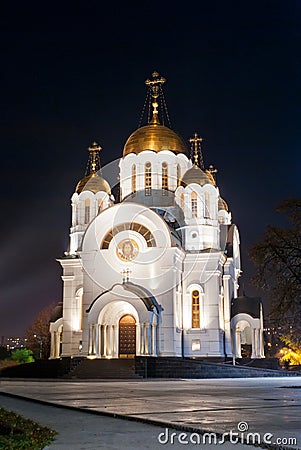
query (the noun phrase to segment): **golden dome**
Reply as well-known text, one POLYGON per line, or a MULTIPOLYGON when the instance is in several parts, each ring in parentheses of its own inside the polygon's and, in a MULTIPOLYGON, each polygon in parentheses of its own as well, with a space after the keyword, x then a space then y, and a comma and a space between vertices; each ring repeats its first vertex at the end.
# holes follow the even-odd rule
POLYGON ((228 206, 225 200, 220 197, 219 196, 218 205, 218 210, 224 210, 228 212, 228 206))
POLYGON ((185 187, 186 186, 192 183, 195 183, 200 185, 203 186, 206 184, 211 184, 215 186, 215 181, 211 173, 207 170, 204 171, 200 169, 197 165, 194 165, 194 166, 186 171, 183 176, 181 180, 181 185, 185 187))
POLYGON ((123 157, 131 153, 138 154, 146 150, 158 152, 165 150, 171 151, 177 154, 180 153, 186 154, 186 147, 184 142, 178 134, 169 128, 158 123, 151 123, 136 130, 129 137, 125 144, 123 152, 123 157))
POLYGON ((96 193, 100 191, 104 191, 105 192, 109 195, 111 195, 111 189, 109 183, 96 172, 93 172, 78 182, 75 192, 79 194, 83 191, 92 191, 90 192, 96 193))

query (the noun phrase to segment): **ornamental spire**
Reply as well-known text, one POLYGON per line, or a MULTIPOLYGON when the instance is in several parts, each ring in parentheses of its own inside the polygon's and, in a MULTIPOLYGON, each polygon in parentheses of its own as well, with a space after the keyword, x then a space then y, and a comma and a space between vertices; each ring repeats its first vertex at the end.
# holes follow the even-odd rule
POLYGON ((95 172, 101 171, 100 158, 100 152, 103 148, 95 141, 93 141, 91 145, 88 147, 89 155, 86 171, 86 176, 92 173, 97 173, 95 172))
POLYGON ((194 164, 201 169, 204 170, 204 165, 202 151, 201 144, 203 140, 201 137, 199 137, 197 133, 194 133, 194 137, 189 139, 189 141, 191 144, 191 159, 194 159, 194 164))
POLYGON ((212 164, 210 165, 209 166, 208 171, 212 176, 215 182, 216 182, 216 174, 218 173, 218 169, 216 169, 212 164))
POLYGON ((154 71, 152 74, 152 79, 148 79, 144 82, 148 88, 147 94, 144 105, 142 110, 138 127, 139 128, 142 124, 145 114, 147 114, 147 122, 149 125, 158 124, 164 124, 165 118, 167 122, 169 127, 171 127, 169 116, 166 104, 162 87, 166 80, 164 77, 160 76, 158 72, 154 71))
POLYGON ((153 115, 151 120, 150 123, 155 124, 156 124, 160 123, 158 117, 158 98, 162 90, 162 86, 166 81, 166 79, 162 77, 159 77, 159 73, 155 70, 152 74, 153 79, 152 80, 148 79, 144 83, 150 88, 150 92, 152 97, 152 102, 153 112, 152 110, 153 115))

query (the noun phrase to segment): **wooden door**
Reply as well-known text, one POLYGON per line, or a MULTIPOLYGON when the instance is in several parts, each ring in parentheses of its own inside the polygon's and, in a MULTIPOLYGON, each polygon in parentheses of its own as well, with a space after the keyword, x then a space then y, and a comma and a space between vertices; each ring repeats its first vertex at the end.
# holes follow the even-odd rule
POLYGON ((136 322, 133 316, 127 314, 122 317, 119 322, 119 358, 133 358, 136 353, 136 322))

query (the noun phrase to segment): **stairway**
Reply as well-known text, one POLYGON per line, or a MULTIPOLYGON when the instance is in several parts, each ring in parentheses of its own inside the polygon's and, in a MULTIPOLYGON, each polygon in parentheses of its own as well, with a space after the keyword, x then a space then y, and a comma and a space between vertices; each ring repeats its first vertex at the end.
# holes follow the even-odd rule
POLYGON ((145 378, 194 378, 198 379, 221 378, 278 377, 297 376, 301 376, 301 373, 289 372, 282 369, 276 370, 246 366, 240 366, 236 365, 210 362, 206 362, 194 359, 186 358, 171 358, 165 357, 161 358, 141 357, 136 357, 136 373, 145 378))
POLYGON ((280 377, 301 376, 301 371, 295 372, 287 371, 282 369, 274 370, 263 367, 250 367, 250 365, 238 365, 234 366, 230 363, 225 364, 220 362, 210 362, 189 358, 161 357, 157 358, 153 357, 138 357, 131 359, 87 359, 83 357, 68 358, 63 358, 55 360, 38 361, 33 363, 25 364, 1 370, 0 377, 33 378, 93 379, 118 379, 167 378, 207 379, 212 378, 232 378, 265 377, 280 377))
POLYGON ((96 379, 136 379, 143 378, 135 373, 135 359, 96 359, 92 360, 88 359, 82 359, 76 363, 74 367, 72 367, 69 373, 64 375, 63 378, 68 378, 85 379, 89 378, 96 379))

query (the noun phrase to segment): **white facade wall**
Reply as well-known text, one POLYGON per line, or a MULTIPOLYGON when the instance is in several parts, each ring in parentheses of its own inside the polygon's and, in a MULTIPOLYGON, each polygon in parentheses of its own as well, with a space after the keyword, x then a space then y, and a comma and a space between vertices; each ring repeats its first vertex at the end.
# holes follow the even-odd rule
POLYGON ((152 189, 162 189, 162 163, 166 162, 168 167, 168 189, 174 192, 178 185, 178 175, 182 176, 188 168, 192 165, 189 159, 185 155, 181 154, 177 155, 170 151, 162 151, 158 153, 151 151, 144 151, 138 154, 130 154, 120 160, 120 187, 122 195, 122 199, 133 193, 132 188, 132 173, 133 165, 135 165, 136 171, 136 191, 140 191, 145 189, 145 164, 149 161, 152 165, 152 189))
POLYGON ((218 217, 218 205, 219 189, 210 184, 201 185, 193 183, 185 187, 179 186, 176 192, 176 202, 183 210, 185 219, 184 234, 184 249, 190 251, 209 249, 220 250, 220 233, 218 217), (193 210, 192 203, 192 198, 193 194, 196 198, 196 209, 193 210))
POLYGON ((185 356, 210 357, 224 357, 223 330, 221 326, 222 317, 221 314, 220 296, 221 288, 221 276, 225 259, 224 255, 220 252, 215 253, 193 254, 188 254, 184 260, 183 287, 184 318, 185 348, 185 356), (201 325, 200 329, 196 329, 192 328, 191 318, 192 306, 192 290, 199 289, 201 293, 201 325), (193 348, 198 340, 200 348, 195 350, 193 348))
POLYGON ((63 268, 63 273, 62 277, 63 283, 63 320, 62 324, 63 328, 63 336, 62 355, 60 356, 80 355, 80 343, 82 339, 82 330, 81 325, 82 309, 83 279, 82 264, 80 259, 76 258, 72 259, 62 259, 58 260, 63 268))

